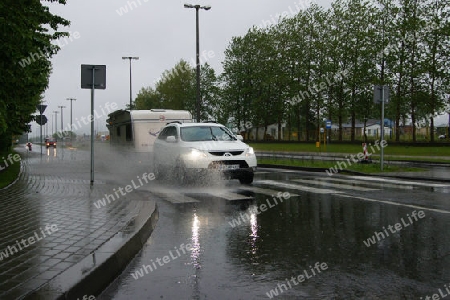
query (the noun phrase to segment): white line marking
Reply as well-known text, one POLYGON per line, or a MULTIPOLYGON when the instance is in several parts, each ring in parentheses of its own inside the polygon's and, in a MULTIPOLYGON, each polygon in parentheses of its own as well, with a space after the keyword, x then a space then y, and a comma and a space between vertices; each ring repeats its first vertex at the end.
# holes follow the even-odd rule
POLYGON ((249 200, 254 198, 252 197, 251 197, 243 195, 237 193, 229 192, 223 192, 221 193, 215 194, 211 194, 215 197, 218 197, 223 198, 230 201, 243 200, 249 200))
POLYGON ((184 203, 194 203, 201 202, 191 197, 185 195, 181 193, 170 191, 150 191, 153 193, 157 196, 165 200, 175 204, 184 203))
POLYGON ((427 187, 449 187, 450 185, 450 184, 448 184, 428 183, 413 181, 408 181, 391 179, 383 178, 366 177, 362 176, 349 176, 349 178, 352 178, 358 180, 372 181, 376 181, 392 183, 406 185, 426 186, 427 187))
POLYGON ((319 182, 314 180, 294 179, 293 181, 302 183, 307 184, 323 185, 337 188, 344 189, 360 191, 372 191, 381 190, 379 189, 362 187, 353 185, 345 184, 339 184, 321 181, 319 182))
POLYGON ((395 202, 384 200, 380 200, 367 198, 365 197, 353 196, 342 194, 338 195, 338 196, 355 199, 358 199, 366 201, 383 203, 392 205, 409 207, 411 208, 424 210, 431 211, 439 213, 450 214, 450 211, 439 209, 429 208, 410 204, 406 204, 395 202))
POLYGON ((317 178, 317 180, 325 181, 329 181, 344 182, 348 184, 350 183, 353 184, 364 184, 374 186, 383 187, 387 187, 401 189, 405 189, 412 190, 414 186, 408 185, 404 185, 406 186, 401 185, 397 185, 388 183, 378 182, 379 183, 373 182, 363 182, 355 180, 344 179, 334 178, 317 178))
POLYGON ((309 187, 297 184, 292 184, 280 182, 272 180, 260 180, 256 182, 258 183, 265 184, 269 184, 269 185, 281 187, 290 189, 294 189, 313 193, 322 194, 338 194, 343 192, 335 190, 328 189, 324 189, 309 187))
MULTIPOLYGON (((254 186, 248 186, 240 188, 240 190, 255 192, 255 193, 267 195, 272 196, 276 196, 279 192, 283 192, 282 191, 269 189, 266 189, 254 186)), ((299 196, 298 194, 290 193, 291 198, 292 197, 296 197, 299 196)))

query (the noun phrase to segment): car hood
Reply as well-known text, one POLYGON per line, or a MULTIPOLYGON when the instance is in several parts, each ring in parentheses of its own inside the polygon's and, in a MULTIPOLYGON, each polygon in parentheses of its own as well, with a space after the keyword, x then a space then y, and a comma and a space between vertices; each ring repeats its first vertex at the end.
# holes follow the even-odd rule
POLYGON ((244 151, 250 147, 246 144, 238 140, 239 141, 212 141, 196 142, 188 143, 187 146, 198 149, 198 150, 209 151, 225 151, 240 150, 244 151))

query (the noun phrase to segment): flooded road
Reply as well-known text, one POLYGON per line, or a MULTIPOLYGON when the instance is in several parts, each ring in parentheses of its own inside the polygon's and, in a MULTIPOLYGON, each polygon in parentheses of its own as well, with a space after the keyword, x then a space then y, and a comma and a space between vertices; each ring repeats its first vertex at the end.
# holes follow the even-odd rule
POLYGON ((156 229, 144 248, 123 273, 98 299, 105 299, 371 299, 415 299, 450 294, 446 289, 450 281, 450 247, 449 243, 450 209, 449 199, 450 184, 399 180, 392 178, 362 178, 355 176, 328 176, 324 174, 260 169, 252 186, 241 185, 236 181, 210 183, 204 187, 179 187, 167 182, 148 187, 148 191, 154 194, 160 208, 160 218, 156 229))

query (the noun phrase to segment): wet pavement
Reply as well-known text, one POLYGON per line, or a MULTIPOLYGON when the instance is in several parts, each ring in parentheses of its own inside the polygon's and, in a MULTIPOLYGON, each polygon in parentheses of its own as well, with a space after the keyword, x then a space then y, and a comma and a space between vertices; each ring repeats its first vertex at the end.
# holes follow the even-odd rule
MULTIPOLYGON (((89 152, 58 148, 43 149, 44 154, 41 158, 39 146, 35 145, 34 152, 26 152, 22 146, 16 149, 22 156, 22 170, 18 180, 12 185, 0 191, 0 200, 2 207, 0 214, 0 221, 2 228, 0 239, 0 299, 20 299, 24 297, 37 300, 36 290, 45 291, 39 295, 45 299, 52 299, 70 288, 70 282, 75 283, 88 274, 93 267, 91 262, 90 267, 70 272, 75 266, 86 265, 84 259, 103 251, 113 253, 121 245, 131 237, 130 233, 136 228, 129 221, 137 223, 136 219, 142 211, 149 213, 145 218, 149 218, 155 207, 148 194, 137 190, 128 193, 101 207, 95 205, 96 201, 107 195, 111 195, 118 187, 125 186, 119 175, 110 173, 107 167, 112 163, 102 155, 96 158, 97 162, 95 185, 90 187, 90 167, 89 152)), ((94 266, 99 265, 100 257, 96 263, 94 258, 94 266)))
MULTIPOLYGON (((194 187, 179 188, 177 202, 163 197, 157 201, 160 211, 158 226, 140 254, 134 259, 122 274, 98 299, 292 299, 417 299, 448 294, 445 288, 450 283, 450 242, 448 230, 450 223, 450 182, 429 182, 358 176, 335 175, 331 177, 325 174, 260 168, 252 186, 240 185, 237 181, 194 187), (275 205, 273 196, 288 191, 291 197, 275 205), (191 250, 185 253, 179 249, 188 244, 191 250), (266 210, 262 212, 263 203, 267 205, 266 210)), ((166 183, 160 183, 160 189, 168 188, 166 183)))

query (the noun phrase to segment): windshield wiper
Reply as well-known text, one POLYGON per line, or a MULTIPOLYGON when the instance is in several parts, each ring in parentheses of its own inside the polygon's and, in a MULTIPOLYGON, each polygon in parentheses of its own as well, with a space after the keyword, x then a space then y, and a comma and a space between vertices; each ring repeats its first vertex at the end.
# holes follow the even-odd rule
POLYGON ((229 131, 224 129, 225 128, 219 127, 222 131, 223 131, 229 136, 231 140, 237 140, 236 136, 235 138, 234 135, 230 134, 230 133, 229 131))

